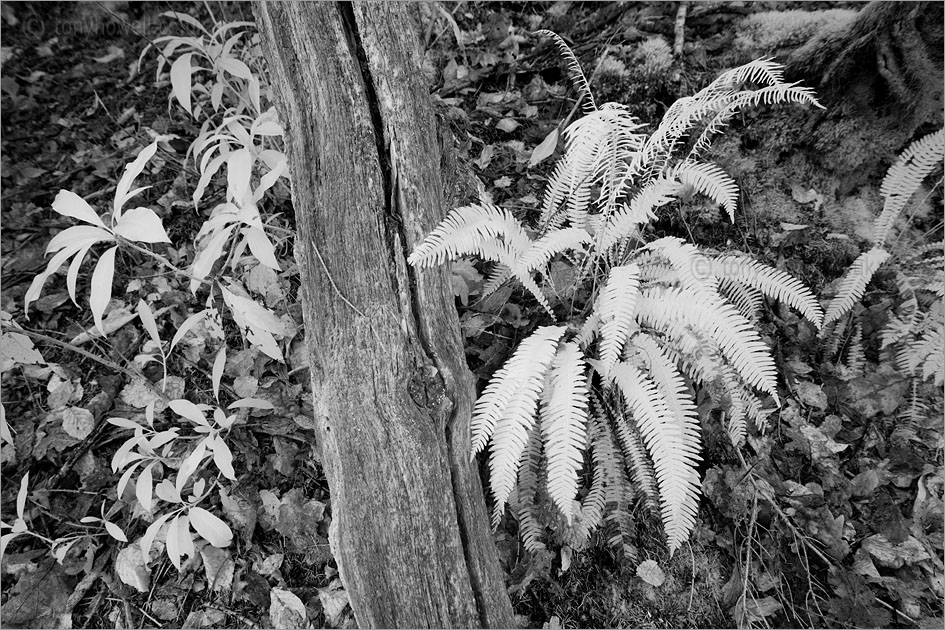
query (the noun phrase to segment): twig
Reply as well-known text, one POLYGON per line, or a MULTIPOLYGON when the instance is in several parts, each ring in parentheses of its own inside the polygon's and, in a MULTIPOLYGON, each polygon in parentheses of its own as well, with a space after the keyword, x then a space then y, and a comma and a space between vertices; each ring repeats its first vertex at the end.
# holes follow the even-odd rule
POLYGON ((98 363, 114 371, 119 372, 133 379, 138 379, 143 378, 141 374, 136 373, 113 362, 98 356, 70 343, 62 341, 41 333, 27 329, 8 326, 2 326, 2 332, 7 332, 24 334, 35 339, 52 344, 73 352, 98 363))
POLYGON ((334 281, 326 264, 322 258, 316 245, 314 240, 310 240, 314 252, 321 263, 332 287, 342 301, 361 316, 367 318, 367 316, 347 299, 337 286, 334 281))
POLYGON ((126 245, 137 251, 153 258, 175 272, 203 284, 213 284, 209 281, 195 276, 185 270, 179 268, 163 256, 152 251, 137 245, 132 241, 119 237, 117 237, 122 245, 126 245))

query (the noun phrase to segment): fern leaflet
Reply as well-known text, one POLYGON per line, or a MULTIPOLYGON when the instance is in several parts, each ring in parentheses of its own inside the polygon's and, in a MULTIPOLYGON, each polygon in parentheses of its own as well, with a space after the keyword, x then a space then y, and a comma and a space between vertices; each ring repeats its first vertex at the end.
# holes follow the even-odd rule
POLYGON ((853 263, 841 282, 838 294, 831 302, 823 321, 825 325, 837 320, 849 311, 863 295, 876 270, 888 259, 890 254, 882 248, 875 248, 863 253, 853 263))
POLYGON ((587 435, 587 397, 585 381, 586 365, 578 345, 572 341, 564 344, 556 356, 552 365, 550 383, 550 392, 541 408, 541 431, 548 462, 548 490, 552 500, 570 524, 578 485, 578 472, 582 465, 582 457, 587 435))

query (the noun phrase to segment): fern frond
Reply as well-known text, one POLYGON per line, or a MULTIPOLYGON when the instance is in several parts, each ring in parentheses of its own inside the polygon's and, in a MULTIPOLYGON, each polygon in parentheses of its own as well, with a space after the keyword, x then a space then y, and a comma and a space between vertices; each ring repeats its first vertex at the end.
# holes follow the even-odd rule
POLYGON ((887 173, 879 190, 885 199, 883 210, 873 223, 873 241, 875 246, 882 246, 901 211, 925 178, 945 161, 945 129, 927 135, 911 144, 899 157, 887 173))
POLYGON ((558 342, 566 327, 540 327, 523 342, 519 349, 494 378, 474 408, 472 423, 473 449, 481 449, 482 439, 490 425, 494 426, 489 461, 491 483, 495 500, 493 523, 497 525, 516 480, 521 453, 525 446, 528 430, 534 423, 540 394, 545 383, 545 377, 556 353, 558 342))
POLYGON ((585 227, 591 207, 591 190, 599 187, 596 203, 603 205, 603 212, 609 215, 616 200, 630 162, 643 143, 645 137, 634 132, 640 128, 624 106, 609 102, 604 107, 573 122, 565 131, 566 150, 547 185, 542 208, 542 225, 553 227, 563 224, 565 212, 573 227, 585 227))
POLYGON ((645 249, 662 255, 671 265, 675 271, 682 287, 697 291, 704 291, 715 292, 716 288, 715 278, 711 273, 711 262, 695 246, 677 237, 664 237, 646 244, 645 249))
POLYGON ((624 414, 622 405, 604 403, 600 408, 602 414, 611 419, 609 425, 604 427, 600 441, 605 442, 614 461, 606 468, 605 500, 607 505, 607 515, 605 520, 611 527, 612 534, 607 541, 608 545, 621 550, 627 559, 635 561, 638 553, 632 541, 633 519, 630 514, 630 505, 636 493, 642 494, 648 508, 657 518, 661 517, 655 472, 636 427, 624 414), (629 469, 633 477, 633 485, 628 474, 629 469))
POLYGON ((637 233, 639 225, 647 223, 657 217, 652 210, 675 200, 675 196, 682 188, 682 184, 673 178, 661 177, 651 181, 638 192, 631 200, 629 204, 624 204, 620 209, 609 216, 599 236, 598 249, 603 251, 613 246, 621 240, 637 233))
POLYGON ((502 260, 498 249, 490 249, 491 255, 490 260, 499 260, 510 267, 515 257, 528 249, 531 241, 518 221, 507 211, 498 207, 484 204, 462 207, 452 211, 414 250, 408 258, 408 263, 418 267, 428 267, 441 264, 447 260, 474 253, 482 254, 482 245, 488 241, 496 241, 501 237, 506 249, 514 258, 502 260))
POLYGON ((927 380, 934 377, 935 384, 940 385, 945 377, 945 360, 942 349, 945 342, 945 330, 940 328, 926 330, 919 339, 904 348, 904 360, 900 359, 900 365, 909 368, 907 372, 916 376, 921 366, 922 380, 927 380))
POLYGON ((728 431, 731 442, 737 449, 744 443, 747 433, 747 405, 742 393, 742 389, 738 381, 735 371, 729 366, 723 366, 721 381, 729 398, 728 421, 728 431))
POLYGON ((723 256, 712 260, 712 275, 717 278, 733 280, 761 291, 764 295, 787 304, 800 312, 820 330, 823 320, 823 312, 816 298, 808 288, 790 274, 747 258, 738 256, 723 256))
POLYGON ((676 166, 673 171, 673 176, 686 185, 692 186, 698 192, 709 197, 724 208, 733 224, 739 192, 736 182, 719 167, 713 164, 684 161, 676 166))
POLYGON ((806 104, 821 107, 814 96, 814 91, 806 87, 800 87, 798 83, 773 85, 760 88, 756 90, 744 92, 727 97, 720 98, 715 104, 718 109, 696 140, 687 158, 692 159, 700 154, 710 146, 712 137, 717 134, 740 109, 755 106, 762 103, 769 106, 774 104, 787 103, 806 104))
POLYGON ((661 348, 678 364, 681 370, 685 374, 698 385, 706 385, 717 380, 725 364, 724 359, 718 346, 711 340, 696 332, 685 324, 680 324, 673 326, 668 326, 663 328, 664 339, 660 339, 661 348))
POLYGON ((649 288, 641 291, 637 309, 637 319, 641 324, 663 331, 674 325, 684 324, 703 332, 716 342, 726 358, 749 384, 769 394, 778 402, 776 370, 768 348, 748 321, 732 306, 714 294, 683 289, 669 288, 649 288))
POLYGON ((553 502, 560 510, 570 526, 573 515, 573 510, 578 484, 578 474, 583 462, 582 455, 587 437, 587 403, 586 366, 582 352, 574 341, 563 344, 551 365, 550 394, 543 403, 541 409, 541 433, 547 458, 548 492, 553 502))
POLYGON ((615 365, 633 324, 636 299, 639 294, 639 267, 632 263, 626 266, 614 267, 609 272, 607 281, 601 292, 599 302, 596 311, 600 319, 600 354, 605 380, 609 377, 611 368, 615 365))
POLYGON ((569 77, 579 95, 584 113, 589 114, 597 109, 595 101, 591 92, 586 78, 578 60, 570 48, 558 34, 546 29, 538 29, 534 34, 551 38, 558 49, 559 53, 565 60, 569 77))
POLYGON ((758 431, 762 433, 766 430, 769 416, 776 410, 772 409, 764 409, 760 400, 753 393, 746 392, 744 398, 746 405, 746 413, 748 417, 755 425, 758 431))
POLYGON ((492 269, 483 284, 482 293, 483 297, 490 295, 494 292, 512 276, 511 268, 501 263, 497 263, 492 269))
POLYGON ((853 263, 841 282, 838 294, 831 302, 823 321, 825 325, 838 319, 848 312, 863 295, 876 270, 888 259, 890 254, 886 250, 879 248, 875 248, 861 254, 853 263))
POLYGON ((613 415, 617 438, 617 442, 623 455, 626 467, 637 491, 642 496, 643 501, 654 516, 661 517, 660 504, 660 497, 653 463, 647 454, 644 444, 638 430, 620 409, 616 409, 613 415))
POLYGON ((510 501, 519 524, 519 534, 526 549, 533 552, 546 548, 542 539, 543 528, 536 514, 535 500, 539 484, 539 474, 542 451, 539 431, 537 426, 533 426, 528 432, 526 447, 523 451, 520 466, 517 486, 510 501))
POLYGON ((718 119, 710 123, 696 143, 696 147, 700 152, 708 143, 709 136, 732 116, 739 107, 762 102, 769 103, 791 102, 806 103, 820 107, 809 88, 784 83, 779 65, 767 59, 760 59, 726 72, 693 96, 679 99, 670 106, 657 129, 651 136, 632 165, 633 172, 640 172, 645 168, 647 173, 658 173, 662 171, 670 155, 682 137, 701 121, 720 112, 718 119), (759 90, 735 92, 743 83, 763 83, 767 85, 759 90))
POLYGON ((524 340, 503 367, 497 371, 475 405, 470 423, 472 454, 477 454, 482 450, 493 436, 497 423, 505 415, 510 402, 525 384, 531 389, 535 389, 536 381, 540 384, 556 352, 558 341, 565 332, 566 327, 547 326, 536 329, 529 337, 524 340))
POLYGON ((928 409, 924 402, 919 394, 919 378, 912 378, 910 386, 910 393, 908 403, 898 416, 898 420, 902 423, 906 423, 916 425, 923 421, 928 413, 928 409))
POLYGON ((670 358, 649 334, 643 333, 633 339, 632 344, 645 369, 653 379, 667 403, 668 408, 677 421, 684 440, 688 443, 694 443, 698 446, 701 441, 701 431, 698 413, 688 386, 670 358))
MULTIPOLYGON (((593 471, 591 486, 581 505, 580 519, 576 519, 569 542, 574 548, 580 548, 585 545, 592 532, 599 527, 603 520, 606 507, 605 489, 610 483, 610 479, 617 469, 617 461, 614 447, 611 441, 606 421, 599 416, 600 408, 595 402, 595 411, 589 415, 588 430, 593 471)), ((596 400, 593 394, 591 399, 596 400)))
POLYGON ((857 374, 861 372, 865 366, 866 360, 863 344, 863 337, 862 326, 858 320, 854 326, 847 352, 847 357, 846 366, 852 373, 857 374))
POLYGON ((547 313, 553 318, 555 317, 547 298, 542 290, 532 277, 526 274, 517 276, 516 277, 525 289, 532 294, 547 313))
POLYGON ((687 539, 694 526, 699 500, 699 481, 696 467, 699 460, 699 443, 686 434, 671 413, 665 399, 651 379, 632 365, 620 361, 612 370, 615 380, 631 411, 653 461, 660 493, 662 518, 667 537, 667 542, 671 555, 687 539))
POLYGON ((719 293, 735 306, 745 317, 752 321, 756 321, 764 302, 764 294, 757 289, 728 278, 721 278, 719 284, 719 293))
POLYGON ((582 228, 571 227, 550 232, 533 242, 527 251, 517 260, 511 272, 516 276, 527 275, 534 271, 541 271, 555 255, 570 250, 578 250, 591 241, 590 235, 582 228))

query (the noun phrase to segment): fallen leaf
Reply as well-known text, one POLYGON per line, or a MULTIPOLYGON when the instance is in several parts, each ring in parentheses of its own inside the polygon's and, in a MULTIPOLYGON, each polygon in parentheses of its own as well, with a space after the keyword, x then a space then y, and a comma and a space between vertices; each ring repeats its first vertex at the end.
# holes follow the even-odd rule
POLYGON ((213 591, 220 592, 226 592, 231 589, 234 575, 235 563, 227 550, 210 545, 204 545, 200 552, 206 575, 207 581, 213 591))
POLYGON ((272 588, 270 592, 271 598, 269 612, 271 627, 275 628, 292 630, 304 628, 306 624, 306 609, 301 600, 292 592, 279 588, 272 588))
POLYGON ((136 542, 125 547, 118 552, 115 563, 115 571, 122 582, 143 593, 148 592, 150 583, 150 572, 144 559, 139 544, 136 542))
POLYGON ((510 133, 519 127, 520 123, 510 118, 504 118, 498 122, 496 126, 499 129, 505 132, 510 133))
POLYGON ((813 383, 802 381, 796 384, 795 388, 797 392, 799 400, 805 405, 822 411, 827 409, 828 403, 827 396, 822 387, 813 383))
POLYGON ((655 587, 663 586, 665 580, 665 574, 656 561, 652 560, 646 560, 638 565, 636 573, 643 581, 655 587))
POLYGON ((479 157, 471 162, 481 170, 485 169, 489 164, 494 156, 495 150, 494 145, 484 145, 479 157))
POLYGON ((335 587, 321 588, 318 589, 318 597, 323 609, 326 620, 326 624, 330 627, 339 627, 343 619, 343 614, 346 607, 349 603, 349 599, 346 591, 336 585, 335 587))
POLYGON ((63 410, 62 415, 62 426, 65 432, 72 437, 77 439, 82 440, 89 436, 94 428, 95 422, 93 415, 89 410, 71 406, 63 410))
POLYGON ((914 536, 910 536, 900 544, 892 544, 884 534, 875 534, 863 541, 862 547, 881 565, 887 568, 897 569, 906 564, 915 564, 931 557, 920 542, 914 536))
POLYGON ((534 150, 533 150, 528 162, 528 167, 530 168, 550 157, 554 152, 557 146, 559 136, 559 132, 556 126, 534 150))

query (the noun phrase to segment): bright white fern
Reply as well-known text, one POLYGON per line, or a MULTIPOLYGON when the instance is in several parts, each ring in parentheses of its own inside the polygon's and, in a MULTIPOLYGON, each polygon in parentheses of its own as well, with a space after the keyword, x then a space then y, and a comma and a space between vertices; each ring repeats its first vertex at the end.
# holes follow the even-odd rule
POLYGON ((639 497, 657 509, 672 553, 685 542, 695 523, 699 502, 700 425, 692 386, 718 387, 730 401, 729 426, 734 444, 742 443, 750 419, 760 428, 766 414, 760 396, 778 403, 777 378, 772 356, 750 320, 765 295, 797 309, 819 328, 823 316, 815 297, 793 277, 744 257, 726 256, 714 258, 676 237, 646 243, 642 229, 685 188, 714 200, 733 221, 739 192, 732 178, 716 166, 696 160, 716 132, 741 108, 762 103, 817 103, 809 89, 783 82, 778 65, 763 59, 725 73, 698 94, 673 104, 655 132, 647 137, 622 104, 596 105, 578 60, 559 36, 540 30, 552 39, 564 58, 585 114, 565 129, 565 151, 546 186, 536 238, 508 211, 488 204, 457 208, 416 247, 407 261, 418 267, 438 265, 448 259, 471 254, 494 265, 483 288, 486 294, 512 278, 524 287, 554 320, 569 324, 539 327, 526 337, 503 367, 497 371, 475 406, 471 423, 473 455, 488 447, 495 524, 510 503, 527 549, 539 549, 545 527, 556 526, 560 541, 580 549, 598 526, 612 527, 610 539, 632 558, 637 554, 630 541, 632 504, 639 497), (537 280, 556 257, 579 268, 591 296, 586 305, 552 301, 537 280), (535 504, 545 495, 563 518, 558 526, 535 504), (676 157, 685 138, 695 138, 685 158, 676 157), (590 479, 586 495, 578 502, 581 479, 590 479))

